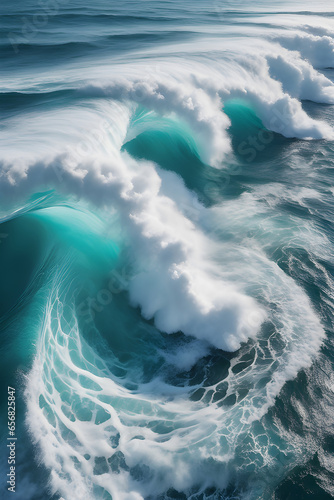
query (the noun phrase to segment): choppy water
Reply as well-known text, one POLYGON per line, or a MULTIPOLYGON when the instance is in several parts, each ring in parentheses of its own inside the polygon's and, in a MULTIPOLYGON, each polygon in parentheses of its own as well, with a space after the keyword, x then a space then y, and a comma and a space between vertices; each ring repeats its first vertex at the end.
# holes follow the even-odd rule
MULTIPOLYGON (((171 499, 324 500, 334 497, 333 308, 334 20, 331 2, 238 1, 136 1, 83 3, 73 0, 21 1, 1 6, 1 65, 0 102, 2 107, 0 169, 0 299, 2 414, 6 415, 7 385, 17 389, 17 500, 167 500, 171 499)), ((12 497, 6 490, 6 452, 7 422, 1 423, 1 498, 12 497)))

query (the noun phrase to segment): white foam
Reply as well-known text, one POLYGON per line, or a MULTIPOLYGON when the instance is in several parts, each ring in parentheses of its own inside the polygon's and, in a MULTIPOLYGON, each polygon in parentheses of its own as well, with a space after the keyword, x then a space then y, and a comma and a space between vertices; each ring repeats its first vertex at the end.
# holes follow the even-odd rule
POLYGON ((284 47, 290 50, 299 52, 303 58, 310 62, 311 65, 316 68, 332 68, 334 65, 334 41, 333 37, 324 35, 325 36, 314 35, 306 33, 299 33, 297 34, 293 34, 277 37, 277 41, 284 47))
MULTIPOLYGON (((41 189, 41 181, 71 195, 82 197, 95 205, 117 209, 125 232, 133 251, 133 264, 136 275, 129 285, 129 293, 132 304, 140 307, 145 318, 153 318, 159 329, 168 333, 180 331, 208 341, 217 347, 227 350, 235 350, 248 338, 256 335, 260 325, 250 325, 249 318, 256 312, 264 317, 262 310, 245 292, 233 275, 227 276, 218 272, 214 263, 214 252, 219 250, 204 234, 193 215, 199 208, 178 177, 164 174, 151 163, 136 161, 120 151, 122 144, 134 135, 128 128, 137 103, 161 116, 176 117, 192 129, 199 153, 204 161, 221 167, 224 156, 231 151, 227 131, 230 121, 220 109, 225 99, 242 98, 254 109, 267 128, 289 137, 312 138, 332 138, 333 132, 329 126, 311 118, 304 112, 297 98, 332 98, 334 87, 307 64, 294 55, 268 56, 265 52, 250 60, 240 57, 234 64, 234 72, 226 76, 216 70, 212 71, 212 79, 205 79, 197 74, 181 83, 179 73, 168 78, 118 80, 106 84, 92 83, 81 90, 82 94, 102 96, 93 110, 82 103, 79 109, 70 111, 56 110, 35 118, 33 114, 19 124, 9 121, 0 187, 4 197, 14 191, 22 194, 41 189), (49 130, 52 124, 52 136, 59 139, 49 151, 50 132, 42 133, 44 129, 49 130), (11 141, 22 138, 18 145, 22 152, 18 159, 11 141), (71 113, 71 129, 63 127, 71 113), (277 79, 271 79, 267 60, 277 79), (191 201, 178 206, 180 199, 191 201), (283 91, 282 85, 290 92, 293 96, 283 91), (191 210, 184 209, 184 204, 190 206, 191 210)), ((144 120, 144 125, 135 128, 137 134, 148 125, 144 120)))

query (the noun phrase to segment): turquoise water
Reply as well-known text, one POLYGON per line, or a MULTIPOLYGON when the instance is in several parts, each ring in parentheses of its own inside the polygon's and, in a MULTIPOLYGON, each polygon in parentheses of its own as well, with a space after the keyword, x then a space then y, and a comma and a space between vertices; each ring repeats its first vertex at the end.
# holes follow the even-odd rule
MULTIPOLYGON (((38 3, 25 0, 1 6, 1 61, 0 246, 1 412, 7 414, 7 386, 16 387, 16 499, 21 500, 218 500, 326 500, 334 497, 333 344, 333 302, 334 20, 330 1, 314 2, 183 1, 138 1, 82 3, 71 0, 38 3)), ((7 489, 7 418, 1 422, 1 498, 12 498, 7 489)))

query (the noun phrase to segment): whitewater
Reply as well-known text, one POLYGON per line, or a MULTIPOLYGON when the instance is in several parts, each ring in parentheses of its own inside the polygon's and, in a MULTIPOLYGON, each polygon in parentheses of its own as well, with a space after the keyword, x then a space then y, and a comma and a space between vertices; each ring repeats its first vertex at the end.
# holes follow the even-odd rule
MULTIPOLYGON (((331 1, 225 1, 126 0, 122 3, 100 0, 93 4, 74 0, 22 1, 1 6, 0 153, 0 304, 2 413, 7 411, 7 386, 17 387, 17 500, 290 500, 326 500, 334 497, 333 312, 334 229, 333 224, 334 106, 334 16, 331 1)), ((7 498, 7 457, 1 452, 1 497, 7 498)), ((2 450, 6 450, 7 422, 0 425, 2 450)))

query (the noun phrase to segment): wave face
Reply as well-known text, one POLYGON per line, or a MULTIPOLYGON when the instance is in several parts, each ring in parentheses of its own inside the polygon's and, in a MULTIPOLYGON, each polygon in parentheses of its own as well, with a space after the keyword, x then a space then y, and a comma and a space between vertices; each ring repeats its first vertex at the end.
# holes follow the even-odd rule
MULTIPOLYGON (((327 499, 334 497, 333 366, 333 258, 334 20, 329 1, 258 2, 242 1, 139 1, 80 3, 73 0, 34 3, 24 0, 0 7, 2 75, 0 98, 3 114, 0 141, 0 264, 3 278, 0 284, 0 315, 3 361, 0 380, 4 388, 17 384, 17 500, 117 500, 226 499, 250 500, 327 499)), ((1 458, 1 482, 5 492, 7 463, 1 458)), ((2 442, 5 450, 8 429, 1 424, 2 442)))

